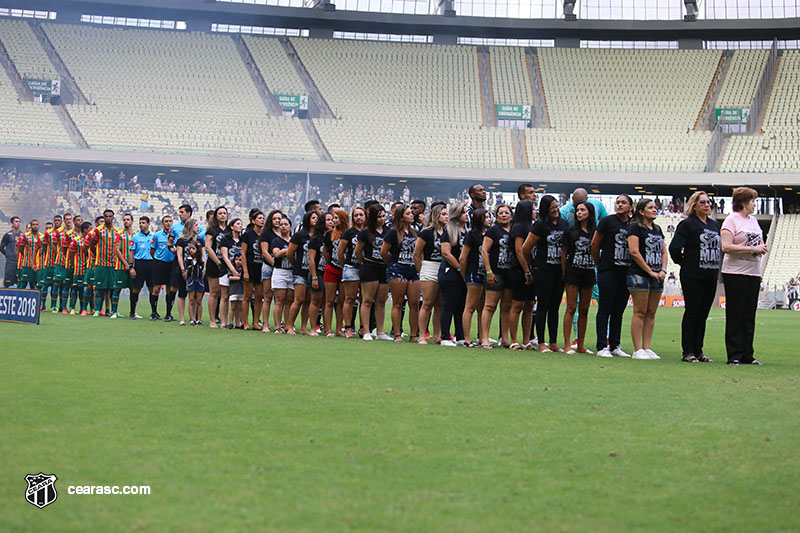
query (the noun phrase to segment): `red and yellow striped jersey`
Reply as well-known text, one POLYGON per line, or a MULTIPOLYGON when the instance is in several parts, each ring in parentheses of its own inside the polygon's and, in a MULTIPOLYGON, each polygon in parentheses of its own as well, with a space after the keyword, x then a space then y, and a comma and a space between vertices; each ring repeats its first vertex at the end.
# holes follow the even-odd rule
POLYGON ((114 247, 120 244, 120 236, 116 229, 103 227, 95 229, 91 234, 92 239, 96 241, 96 250, 95 267, 99 266, 106 267, 115 267, 115 261, 114 247))
POLYGON ((90 250, 88 244, 88 234, 85 240, 83 236, 76 233, 69 246, 69 250, 73 252, 72 267, 75 276, 82 276, 84 275, 90 259, 90 250))
POLYGON ((64 227, 60 227, 57 231, 58 238, 55 243, 56 249, 54 264, 62 267, 66 265, 67 253, 71 234, 74 233, 74 228, 68 230, 64 227), (68 241, 64 244, 65 239, 68 241))
MULTIPOLYGON (((125 258, 129 265, 132 261, 133 253, 132 254, 133 238, 134 233, 127 233, 124 231, 119 232, 120 246, 122 254, 125 258)), ((123 270, 124 265, 115 256, 115 270, 123 270)))
POLYGON ((35 270, 38 270, 42 268, 41 253, 41 248, 36 249, 42 245, 42 236, 41 232, 34 235, 29 231, 20 236, 19 241, 19 246, 21 249, 21 268, 24 267, 31 268, 35 270))
POLYGON ((72 244, 74 240, 80 238, 80 233, 73 230, 62 234, 61 241, 61 245, 63 249, 63 257, 64 261, 63 266, 68 270, 73 270, 74 258, 70 256, 69 252, 72 248, 72 244))
POLYGON ((53 266, 55 246, 54 245, 55 235, 56 229, 45 230, 42 240, 42 250, 41 248, 42 264, 43 267, 53 266))

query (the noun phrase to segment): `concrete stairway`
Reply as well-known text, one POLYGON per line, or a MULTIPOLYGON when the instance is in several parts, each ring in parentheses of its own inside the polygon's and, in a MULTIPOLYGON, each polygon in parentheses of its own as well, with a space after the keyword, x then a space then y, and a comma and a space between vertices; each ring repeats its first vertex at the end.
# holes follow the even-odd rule
POLYGON ((282 116, 282 110, 277 100, 268 88, 264 79, 247 45, 241 35, 237 34, 232 34, 231 36, 240 55, 267 110, 269 115, 278 116, 282 116))
POLYGON ((538 60, 536 50, 532 48, 525 48, 526 64, 532 90, 534 122, 534 127, 550 128, 549 116, 538 60))
POLYGON ((3 67, 17 92, 20 101, 33 101, 33 95, 21 77, 2 42, 0 42, 0 63, 2 63, 3 67))
POLYGON ((89 148, 88 144, 80 131, 66 108, 63 105, 53 106, 53 107, 66 130, 72 140, 78 148, 87 149, 89 148))
POLYGON ((512 150, 514 158, 514 168, 529 168, 527 157, 525 134, 525 130, 511 129, 511 136, 512 150))
POLYGON ((309 112, 311 116, 317 116, 320 118, 336 118, 307 70, 290 40, 286 37, 281 37, 280 41, 283 47, 304 85, 309 96, 310 104, 309 112))
POLYGON ((308 137, 315 149, 321 160, 326 161, 333 161, 333 159, 321 138, 312 120, 308 119, 309 120, 301 120, 301 123, 308 137))
POLYGON ((30 26, 59 74, 61 78, 61 102, 68 104, 76 104, 89 105, 89 101, 82 92, 65 64, 49 39, 41 25, 37 22, 29 22, 30 26))
POLYGON ((701 111, 697 129, 710 131, 716 126, 716 105, 718 98, 732 62, 732 51, 725 51, 721 57, 719 67, 711 86, 705 105, 701 111))
POLYGON ((478 46, 477 48, 481 101, 483 125, 493 127, 497 126, 497 121, 496 110, 494 101, 493 86, 491 71, 491 66, 489 56, 489 50, 487 46, 478 46))

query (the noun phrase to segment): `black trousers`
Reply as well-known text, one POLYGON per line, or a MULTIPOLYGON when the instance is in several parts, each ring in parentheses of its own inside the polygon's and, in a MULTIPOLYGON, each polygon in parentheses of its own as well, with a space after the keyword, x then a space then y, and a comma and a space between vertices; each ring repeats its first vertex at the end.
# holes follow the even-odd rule
POLYGON ((626 309, 629 296, 629 292, 627 288, 627 268, 613 268, 598 273, 597 280, 599 296, 598 301, 598 308, 596 318, 596 347, 598 351, 607 347, 611 350, 618 348, 621 342, 621 332, 623 315, 626 309))
POLYGON ((440 320, 442 339, 444 340, 451 339, 450 334, 450 325, 452 320, 454 322, 455 336, 455 340, 464 340, 464 334, 462 321, 462 317, 465 306, 466 296, 466 286, 464 281, 459 272, 455 269, 451 267, 447 267, 444 272, 441 269, 438 277, 440 289, 442 293, 442 307, 440 320))
POLYGON ((713 304, 717 286, 716 279, 700 279, 681 276, 681 283, 685 305, 684 314, 682 320, 682 351, 684 356, 689 355, 700 356, 703 352, 703 346, 707 320, 710 309, 713 304))
POLYGON ((761 277, 732 274, 723 274, 723 279, 726 295, 726 315, 725 338, 728 362, 737 361, 746 364, 752 363, 754 351, 753 343, 755 324, 755 318, 760 288, 761 277))
POLYGON ((547 322, 550 345, 557 342, 559 315, 559 308, 564 292, 564 284, 560 270, 544 270, 536 269, 534 274, 537 299, 537 311, 535 320, 537 336, 540 343, 545 343, 545 325, 547 322))

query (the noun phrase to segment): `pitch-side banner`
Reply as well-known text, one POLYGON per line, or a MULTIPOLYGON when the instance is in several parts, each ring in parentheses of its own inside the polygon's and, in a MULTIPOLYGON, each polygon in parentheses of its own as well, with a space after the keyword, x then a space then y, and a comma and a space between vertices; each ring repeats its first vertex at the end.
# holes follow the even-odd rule
POLYGON ((18 323, 25 323, 38 325, 40 316, 39 311, 40 293, 38 290, 22 289, 10 289, 2 288, 0 291, 0 321, 18 323))

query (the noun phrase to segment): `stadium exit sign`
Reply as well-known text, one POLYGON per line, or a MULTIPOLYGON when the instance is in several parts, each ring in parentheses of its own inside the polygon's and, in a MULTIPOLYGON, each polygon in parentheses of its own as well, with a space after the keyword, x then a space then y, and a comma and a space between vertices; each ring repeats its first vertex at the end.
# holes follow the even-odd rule
POLYGON ((308 110, 308 96, 304 95, 297 95, 275 94, 275 97, 283 110, 294 110, 298 109, 303 110, 308 110))
POLYGON ((526 105, 516 105, 496 104, 496 114, 498 119, 509 119, 528 120, 531 118, 532 106, 526 105))
POLYGON ((720 123, 746 123, 749 118, 749 108, 716 108, 716 121, 720 123))

